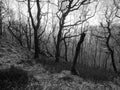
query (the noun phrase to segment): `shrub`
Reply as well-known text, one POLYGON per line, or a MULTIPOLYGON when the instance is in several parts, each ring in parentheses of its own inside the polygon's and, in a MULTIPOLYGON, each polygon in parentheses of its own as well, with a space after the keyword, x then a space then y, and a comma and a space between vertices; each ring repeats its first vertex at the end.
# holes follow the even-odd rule
POLYGON ((28 83, 28 79, 29 80, 27 72, 24 70, 23 69, 12 66, 8 69, 0 70, 0 90, 13 90, 13 88, 22 88, 20 87, 25 88, 28 83))

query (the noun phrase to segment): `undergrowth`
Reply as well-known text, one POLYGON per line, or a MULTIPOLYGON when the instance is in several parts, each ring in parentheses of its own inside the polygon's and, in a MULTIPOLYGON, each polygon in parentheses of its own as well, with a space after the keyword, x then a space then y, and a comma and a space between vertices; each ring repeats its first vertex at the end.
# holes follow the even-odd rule
MULTIPOLYGON (((95 82, 95 83, 97 82, 99 83, 108 81, 112 81, 114 77, 115 78, 117 75, 115 73, 110 70, 106 70, 102 68, 98 68, 92 67, 85 65, 83 65, 79 63, 77 63, 76 68, 78 72, 80 77, 81 77, 85 80, 89 80, 95 82)), ((49 60, 45 60, 43 59, 45 58, 41 59, 40 58, 39 63, 43 64, 45 69, 52 73, 59 73, 64 70, 71 70, 72 62, 68 62, 60 61, 59 63, 55 63, 54 60, 51 60, 47 59, 49 60)))
POLYGON ((24 70, 23 69, 12 66, 10 68, 6 69, 0 70, 0 90, 25 90, 26 85, 27 86, 29 79, 27 72, 24 70))

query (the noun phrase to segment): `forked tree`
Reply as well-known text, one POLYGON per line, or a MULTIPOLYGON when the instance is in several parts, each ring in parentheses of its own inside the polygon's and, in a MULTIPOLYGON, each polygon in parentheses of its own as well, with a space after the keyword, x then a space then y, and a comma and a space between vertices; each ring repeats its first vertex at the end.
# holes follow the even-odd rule
POLYGON ((31 10, 31 0, 28 0, 28 9, 29 15, 31 19, 32 26, 34 30, 34 49, 35 51, 34 58, 38 58, 39 56, 39 49, 38 36, 38 30, 40 26, 41 13, 40 0, 35 0, 35 3, 37 7, 37 16, 36 14, 37 18, 36 20, 38 21, 36 21, 34 20, 31 10), (36 22, 37 22, 37 23, 36 24, 36 22))
POLYGON ((101 28, 102 27, 104 31, 107 31, 107 35, 105 35, 106 43, 107 48, 110 53, 111 60, 114 71, 117 73, 117 68, 115 63, 115 59, 114 54, 115 56, 114 49, 110 43, 111 42, 112 34, 112 28, 113 22, 115 18, 115 16, 116 8, 111 6, 111 9, 110 7, 106 7, 105 14, 104 12, 105 20, 105 26, 102 22, 101 24, 101 28))
MULTIPOLYGON (((86 21, 86 19, 84 20, 79 19, 79 20, 72 24, 68 25, 67 26, 65 21, 68 15, 73 12, 79 9, 83 6, 85 5, 89 5, 89 4, 94 2, 95 1, 97 0, 60 0, 62 1, 57 0, 60 2, 58 2, 59 4, 58 9, 57 16, 59 20, 59 28, 57 36, 56 46, 55 61, 55 62, 59 62, 60 52, 60 47, 62 40, 63 40, 65 39, 61 39, 65 37, 62 37, 63 33, 63 31, 65 28, 75 26, 81 24, 85 21, 86 21)), ((80 16, 82 16, 81 13, 80 16)))

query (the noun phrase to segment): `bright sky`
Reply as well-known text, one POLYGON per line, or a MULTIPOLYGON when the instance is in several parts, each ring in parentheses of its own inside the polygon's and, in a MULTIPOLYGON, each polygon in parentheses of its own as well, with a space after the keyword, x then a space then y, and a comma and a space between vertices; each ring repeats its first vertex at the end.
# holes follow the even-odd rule
MULTIPOLYGON (((96 15, 93 18, 89 19, 90 25, 98 25, 101 20, 100 19, 99 13, 101 13, 102 10, 97 12, 96 15)), ((16 0, 9 0, 10 1, 10 5, 11 7, 16 12, 16 16, 17 16, 17 12, 18 12, 18 3, 16 2, 16 0), (12 2, 11 2, 12 1, 12 2)), ((20 4, 21 12, 23 12, 23 14, 27 15, 27 6, 25 4, 20 4)), ((70 16, 68 16, 68 20, 67 21, 74 20, 74 18, 73 15, 70 16), (69 19, 71 19, 69 20, 69 19)), ((44 5, 43 11, 47 11, 47 5, 44 5)), ((33 10, 33 13, 35 13, 35 11, 36 9, 33 10)), ((57 0, 55 0, 55 1, 57 1, 57 0)), ((49 9, 52 10, 52 9, 49 9)), ((56 3, 58 3, 56 2, 56 3)), ((54 0, 53 0, 54 1, 54 0)), ((103 4, 103 3, 102 3, 103 4)))

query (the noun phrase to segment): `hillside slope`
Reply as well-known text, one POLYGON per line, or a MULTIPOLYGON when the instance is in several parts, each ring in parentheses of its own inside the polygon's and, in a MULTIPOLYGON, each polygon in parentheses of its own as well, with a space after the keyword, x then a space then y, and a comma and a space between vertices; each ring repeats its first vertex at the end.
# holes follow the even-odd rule
MULTIPOLYGON (((70 71, 66 70, 64 70, 58 73, 57 72, 52 73, 48 70, 47 70, 45 65, 40 64, 42 63, 37 63, 33 62, 36 60, 32 59, 33 55, 33 53, 27 50, 27 49, 20 46, 15 43, 9 41, 4 39, 0 39, 0 68, 1 70, 7 68, 11 68, 9 67, 13 66, 20 68, 23 68, 21 69, 26 70, 30 79, 30 81, 26 87, 26 89, 24 90, 120 90, 119 78, 116 78, 114 83, 110 81, 108 82, 96 83, 89 80, 84 80, 84 79, 77 76, 71 75, 70 71), (115 83, 116 81, 117 83, 117 84, 115 83)), ((42 58, 44 57, 40 56, 40 59, 48 59, 46 58, 42 58)), ((11 89, 7 89, 5 90, 9 90, 11 89)), ((19 89, 22 90, 24 89, 19 89)), ((13 90, 15 90, 14 88, 13 90)), ((16 90, 18 90, 17 88, 16 90)))

